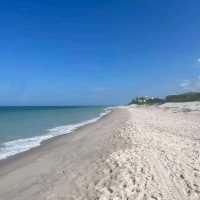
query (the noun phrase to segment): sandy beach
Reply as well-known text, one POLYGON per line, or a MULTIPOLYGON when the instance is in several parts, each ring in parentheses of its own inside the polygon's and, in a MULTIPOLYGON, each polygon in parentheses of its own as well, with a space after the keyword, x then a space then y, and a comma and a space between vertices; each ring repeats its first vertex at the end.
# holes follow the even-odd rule
POLYGON ((5 200, 90 200, 98 199, 103 200, 131 200, 148 199, 157 200, 161 199, 166 200, 200 200, 200 194, 200 104, 196 102, 182 104, 178 103, 165 104, 161 106, 128 106, 115 109, 109 114, 97 122, 83 127, 77 130, 72 133, 49 140, 39 147, 5 160, 0 161, 0 199, 5 200))

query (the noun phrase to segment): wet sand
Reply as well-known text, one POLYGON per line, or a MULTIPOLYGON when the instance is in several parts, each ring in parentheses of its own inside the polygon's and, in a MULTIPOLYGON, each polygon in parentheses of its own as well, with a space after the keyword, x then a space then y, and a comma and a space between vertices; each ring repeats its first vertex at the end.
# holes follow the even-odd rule
POLYGON ((69 134, 50 139, 40 146, 24 153, 14 156, 9 159, 0 161, 0 199, 5 200, 31 200, 50 199, 54 200, 61 199, 70 199, 74 197, 85 195, 87 192, 86 183, 90 181, 91 182, 98 178, 97 169, 103 164, 102 160, 105 160, 111 153, 124 146, 123 141, 120 141, 117 146, 114 141, 115 131, 123 125, 128 118, 129 114, 126 109, 117 109, 106 116, 105 116, 97 122, 83 127, 69 134))

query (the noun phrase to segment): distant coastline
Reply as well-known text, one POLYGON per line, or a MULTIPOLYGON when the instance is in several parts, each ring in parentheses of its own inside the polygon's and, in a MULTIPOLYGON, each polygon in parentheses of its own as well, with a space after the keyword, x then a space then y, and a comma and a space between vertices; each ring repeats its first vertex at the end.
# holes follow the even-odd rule
POLYGON ((129 105, 134 104, 147 104, 151 105, 156 104, 161 104, 171 102, 187 102, 200 101, 200 92, 188 92, 186 93, 182 93, 174 95, 169 95, 164 98, 157 97, 153 97, 143 96, 137 97, 130 101, 129 104, 129 105))

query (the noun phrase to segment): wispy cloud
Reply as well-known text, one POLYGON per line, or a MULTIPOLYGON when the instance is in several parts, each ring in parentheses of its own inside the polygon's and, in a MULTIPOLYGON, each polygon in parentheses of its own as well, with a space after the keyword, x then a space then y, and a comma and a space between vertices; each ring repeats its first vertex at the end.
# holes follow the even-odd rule
POLYGON ((185 90, 188 91, 200 91, 200 76, 199 76, 195 78, 190 80, 184 80, 180 83, 180 87, 185 90))
POLYGON ((190 85, 190 80, 185 80, 180 83, 180 87, 184 89, 188 89, 188 88, 190 85))
POLYGON ((200 62, 200 58, 198 58, 197 61, 200 62))

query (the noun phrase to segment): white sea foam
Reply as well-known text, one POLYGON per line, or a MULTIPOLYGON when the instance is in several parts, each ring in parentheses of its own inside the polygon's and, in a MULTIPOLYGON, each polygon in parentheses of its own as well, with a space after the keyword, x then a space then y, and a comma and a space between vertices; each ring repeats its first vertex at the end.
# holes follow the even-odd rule
POLYGON ((75 124, 68 125, 55 127, 56 128, 49 129, 47 134, 45 135, 37 136, 29 138, 15 140, 3 143, 0 147, 0 160, 8 158, 10 156, 16 155, 16 154, 24 152, 33 148, 41 145, 42 141, 52 138, 56 136, 63 135, 71 132, 85 125, 93 123, 97 121, 101 118, 109 113, 112 109, 110 107, 103 110, 105 111, 98 116, 98 117, 85 121, 75 124))

